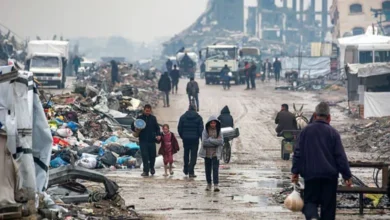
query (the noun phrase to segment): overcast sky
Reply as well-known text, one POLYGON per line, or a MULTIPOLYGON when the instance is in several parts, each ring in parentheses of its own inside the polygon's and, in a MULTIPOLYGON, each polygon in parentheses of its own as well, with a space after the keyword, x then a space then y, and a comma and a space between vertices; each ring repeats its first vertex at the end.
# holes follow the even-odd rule
POLYGON ((152 41, 157 37, 170 36, 181 31, 193 23, 206 8, 207 0, 0 0, 1 4, 0 9, 0 23, 8 27, 22 37, 32 36, 34 39, 37 34, 43 38, 50 38, 55 34, 59 35, 63 34, 66 37, 103 37, 115 35, 119 35, 137 41, 152 41))
MULTIPOLYGON (((170 37, 186 28, 190 25, 204 12, 208 0, 0 0, 0 23, 6 26, 23 38, 29 37, 34 38, 38 35, 45 39, 51 39, 54 34, 62 35, 66 38, 81 37, 106 37, 116 35, 121 36, 135 41, 148 42, 160 37, 170 37)), ((245 6, 255 6, 258 2, 255 0, 245 0, 245 6)), ((316 0, 317 4, 316 8, 320 7, 320 0, 316 0)), ((282 1, 276 0, 277 5, 282 5, 282 1)), ((311 0, 304 0, 306 7, 311 0)), ((290 6, 293 0, 288 0, 290 6)))

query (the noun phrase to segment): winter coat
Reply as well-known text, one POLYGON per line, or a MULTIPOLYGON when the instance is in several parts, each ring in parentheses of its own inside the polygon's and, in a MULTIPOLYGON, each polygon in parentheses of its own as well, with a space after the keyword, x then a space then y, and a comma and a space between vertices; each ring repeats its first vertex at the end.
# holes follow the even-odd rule
MULTIPOLYGON (((171 132, 171 137, 172 153, 174 154, 178 152, 179 150, 179 145, 177 140, 174 134, 174 133, 171 132)), ((161 140, 158 142, 161 143, 160 150, 159 148, 158 154, 160 155, 164 155, 165 153, 165 145, 164 140, 162 137, 161 140)))
POLYGON ((228 74, 230 72, 230 68, 228 67, 223 67, 220 73, 220 76, 222 80, 229 80, 230 78, 228 74))
POLYGON ((220 120, 221 126, 222 128, 229 127, 234 127, 234 122, 233 118, 230 113, 229 107, 227 106, 226 106, 221 110, 221 114, 218 118, 219 122, 220 120))
POLYGON ((199 87, 197 82, 195 81, 191 81, 187 83, 186 91, 188 95, 195 95, 199 93, 199 87))
POLYGON ((180 75, 179 70, 175 69, 173 69, 170 74, 170 76, 172 80, 172 82, 178 82, 178 81, 180 77, 180 75))
POLYGON ((280 72, 281 70, 281 62, 278 60, 276 60, 273 64, 274 71, 276 72, 280 72))
POLYGON ((252 64, 250 68, 250 76, 256 76, 257 66, 254 64, 252 64))
POLYGON ((339 134, 336 129, 335 129, 326 122, 321 120, 317 120, 305 127, 299 135, 298 142, 294 150, 293 159, 293 165, 291 171, 294 174, 300 174, 305 180, 326 178, 331 179, 337 179, 341 172, 343 179, 347 180, 351 178, 352 176, 350 169, 348 160, 339 134))
POLYGON ((196 111, 190 110, 183 114, 180 118, 178 126, 178 131, 180 136, 183 141, 183 142, 200 141, 198 140, 202 137, 203 127, 203 119, 196 111))
POLYGON ((168 75, 169 74, 163 74, 160 79, 158 83, 158 87, 160 91, 162 91, 166 92, 171 90, 171 81, 168 75))
POLYGON ((166 67, 168 71, 172 70, 173 62, 170 60, 169 59, 166 63, 166 67))
POLYGON ((297 130, 297 123, 296 118, 294 114, 288 111, 280 111, 275 119, 275 124, 278 124, 276 131, 278 134, 282 132, 284 130, 297 130))
POLYGON ((204 158, 206 158, 206 151, 205 147, 217 147, 217 149, 216 156, 219 161, 222 157, 222 151, 224 143, 223 134, 222 136, 221 129, 221 124, 218 120, 216 116, 211 116, 208 120, 203 131, 202 136, 202 142, 201 147, 199 153, 199 157, 204 158), (213 138, 209 137, 208 132, 209 126, 210 128, 210 122, 212 121, 217 121, 217 134, 218 138, 213 138))
POLYGON ((272 68, 272 66, 270 62, 265 62, 263 65, 263 71, 265 74, 267 69, 269 74, 270 73, 272 68), (266 65, 268 65, 268 69, 267 66, 266 65))
MULTIPOLYGON (((137 119, 141 119, 145 121, 146 125, 146 126, 139 134, 139 142, 148 143, 157 143, 156 136, 160 136, 161 134, 160 128, 157 121, 156 117, 153 115, 151 115, 147 116, 143 114, 139 116, 138 115, 137 119)), ((133 131, 135 131, 135 127, 133 122, 131 125, 132 132, 133 131)))
POLYGON ((250 64, 246 64, 244 68, 246 78, 247 77, 251 76, 250 75, 250 64))

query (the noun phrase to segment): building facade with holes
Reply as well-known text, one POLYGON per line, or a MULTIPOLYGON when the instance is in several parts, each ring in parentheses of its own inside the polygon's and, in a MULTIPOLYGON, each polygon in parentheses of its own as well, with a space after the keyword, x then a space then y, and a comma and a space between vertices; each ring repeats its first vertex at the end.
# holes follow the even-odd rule
POLYGON ((334 40, 338 38, 353 35, 357 35, 365 33, 366 28, 373 24, 377 25, 378 21, 383 20, 382 25, 385 32, 390 33, 390 0, 333 0, 332 5, 330 8, 329 12, 332 24, 333 24, 332 32, 332 36, 334 40), (375 12, 372 11, 372 9, 378 9, 383 11, 383 15, 378 14, 375 17, 375 12))

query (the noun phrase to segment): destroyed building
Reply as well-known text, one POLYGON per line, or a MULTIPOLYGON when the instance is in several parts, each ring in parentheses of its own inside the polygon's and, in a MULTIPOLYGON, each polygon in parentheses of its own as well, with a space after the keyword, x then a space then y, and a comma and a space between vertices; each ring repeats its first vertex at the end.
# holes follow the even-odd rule
POLYGON ((216 44, 229 44, 241 46, 250 46, 260 48, 261 52, 264 57, 270 57, 284 55, 291 55, 295 56, 300 53, 310 56, 310 42, 323 42, 328 31, 328 15, 327 0, 322 0, 322 7, 321 11, 315 11, 316 1, 312 0, 308 9, 304 10, 303 0, 283 0, 283 7, 278 7, 275 0, 257 0, 257 6, 244 8, 243 1, 225 1, 209 0, 206 10, 192 25, 163 44, 164 48, 162 54, 168 56, 176 54, 178 50, 184 47, 188 50, 195 52, 209 45, 216 44), (248 18, 244 23, 244 10, 248 10, 248 18), (289 8, 287 3, 292 1, 292 8, 289 8), (243 30, 246 25, 246 34, 243 30), (299 4, 299 10, 296 8, 299 4))

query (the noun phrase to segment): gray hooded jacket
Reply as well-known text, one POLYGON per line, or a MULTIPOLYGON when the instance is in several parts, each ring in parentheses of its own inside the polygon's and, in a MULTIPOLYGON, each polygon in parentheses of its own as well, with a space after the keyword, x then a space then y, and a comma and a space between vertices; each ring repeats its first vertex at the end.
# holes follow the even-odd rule
POLYGON ((201 147, 199 153, 199 157, 204 158, 206 157, 206 151, 205 147, 217 147, 217 159, 220 160, 222 156, 222 150, 224 143, 223 134, 222 136, 221 129, 221 125, 219 121, 216 116, 211 116, 208 120, 203 131, 202 136, 202 142, 201 147), (211 121, 217 121, 217 127, 218 139, 209 137, 208 133, 208 129, 211 121))

